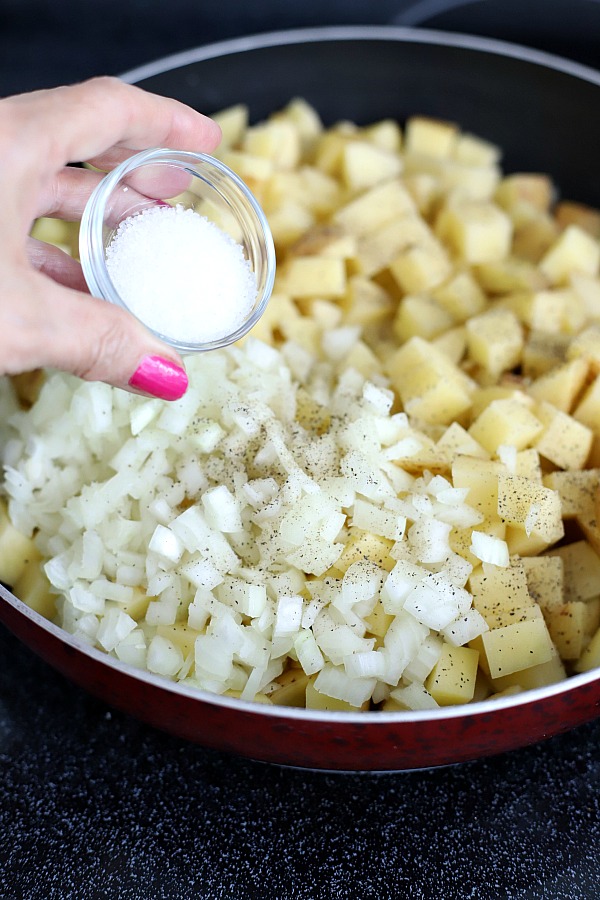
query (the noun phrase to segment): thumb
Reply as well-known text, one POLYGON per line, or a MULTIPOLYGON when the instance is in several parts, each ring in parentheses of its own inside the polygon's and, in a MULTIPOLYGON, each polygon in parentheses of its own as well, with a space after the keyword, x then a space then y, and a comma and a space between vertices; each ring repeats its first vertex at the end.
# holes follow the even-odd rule
POLYGON ((154 336, 131 314, 108 302, 62 286, 33 271, 30 288, 22 304, 16 303, 9 327, 3 329, 6 339, 0 335, 0 350, 5 342, 10 344, 4 359, 5 372, 14 372, 41 367, 49 367, 64 370, 90 381, 103 381, 115 386, 167 400, 176 400, 186 392, 188 381, 182 360, 175 350, 154 336))

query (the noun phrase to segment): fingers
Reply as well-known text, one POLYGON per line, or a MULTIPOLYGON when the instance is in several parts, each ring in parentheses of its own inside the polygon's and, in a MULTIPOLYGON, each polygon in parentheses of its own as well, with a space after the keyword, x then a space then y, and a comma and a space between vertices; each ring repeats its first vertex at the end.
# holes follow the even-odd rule
POLYGON ((27 255, 30 263, 36 270, 48 276, 55 281, 65 286, 81 292, 87 292, 87 287, 80 263, 58 247, 41 241, 29 238, 27 246, 27 255))
POLYGON ((25 271, 20 279, 8 280, 7 302, 0 307, 0 371, 5 374, 12 374, 34 368, 58 368, 86 379, 104 381, 112 385, 168 400, 175 400, 184 394, 188 384, 182 360, 176 352, 156 338, 133 316, 107 302, 58 285, 36 272, 25 271))
POLYGON ((157 146, 208 152, 216 147, 220 139, 220 129, 212 120, 173 99, 154 95, 110 77, 101 77, 79 84, 9 98, 1 102, 11 105, 11 113, 26 129, 25 138, 40 146, 41 161, 54 171, 69 162, 87 160, 101 168, 112 167, 136 150, 157 146), (39 142, 40 135, 54 135, 53 140, 39 142))

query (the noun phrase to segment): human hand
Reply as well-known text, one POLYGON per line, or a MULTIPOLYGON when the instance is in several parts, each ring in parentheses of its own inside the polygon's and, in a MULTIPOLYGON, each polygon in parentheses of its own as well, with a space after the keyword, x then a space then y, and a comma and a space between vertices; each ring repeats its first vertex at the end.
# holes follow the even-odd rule
POLYGON ((210 153, 220 141, 220 131, 216 123, 176 101, 151 94, 113 78, 102 77, 76 85, 0 99, 0 194, 4 203, 0 220, 0 374, 14 374, 41 367, 50 367, 166 399, 177 399, 187 389, 187 378, 180 355, 149 332, 137 319, 122 309, 89 295, 79 263, 57 248, 29 238, 33 221, 42 215, 78 221, 93 189, 103 176, 99 172, 67 166, 69 162, 86 162, 107 171, 138 150, 156 146, 210 153))

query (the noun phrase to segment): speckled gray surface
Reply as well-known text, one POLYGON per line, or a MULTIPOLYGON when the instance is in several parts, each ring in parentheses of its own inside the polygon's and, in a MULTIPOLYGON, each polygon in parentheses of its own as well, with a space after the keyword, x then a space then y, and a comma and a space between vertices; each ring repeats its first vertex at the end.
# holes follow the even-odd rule
POLYGON ((524 750, 458 767, 400 774, 333 774, 284 769, 216 753, 167 736, 106 707, 60 677, 2 630, 0 634, 0 897, 4 900, 89 900, 186 900, 190 898, 256 898, 260 900, 345 900, 349 898, 441 898, 590 900, 600 894, 600 721, 524 750))
MULTIPOLYGON (((595 900, 600 894, 600 721, 530 748, 455 768, 393 775, 347 775, 294 771, 230 757, 176 740, 113 711, 62 679, 0 628, 0 900, 347 900, 454 900, 595 900)), ((171 51, 237 33, 329 21, 389 21, 397 8, 440 7, 444 4, 383 3, 331 0, 295 5, 268 0, 226 0, 218 5, 175 0, 168 18, 159 0, 107 0, 99 14, 97 5, 73 1, 9 0, 0 5, 0 93, 59 83, 101 72, 117 72, 171 51)), ((522 3, 523 20, 510 16, 514 33, 501 35, 593 61, 594 47, 589 28, 564 48, 564 35, 538 28, 522 3)), ((495 4, 468 3, 479 15, 475 30, 486 33, 481 10, 495 4)), ((469 30, 467 13, 460 21, 460 3, 451 3, 459 30, 469 30)), ((600 3, 577 1, 589 12, 600 3)), ((559 2, 546 6, 559 19, 559 2)))

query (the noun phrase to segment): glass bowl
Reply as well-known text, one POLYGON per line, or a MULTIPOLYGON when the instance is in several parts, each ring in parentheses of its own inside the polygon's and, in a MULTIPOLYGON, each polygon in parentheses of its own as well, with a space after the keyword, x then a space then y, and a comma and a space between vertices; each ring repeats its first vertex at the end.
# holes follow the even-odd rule
POLYGON ((82 216, 79 244, 82 269, 91 294, 111 302, 131 312, 112 281, 106 265, 106 252, 121 222, 127 218, 159 204, 180 205, 203 215, 240 245, 256 279, 257 289, 254 303, 241 325, 232 333, 204 343, 192 342, 184 336, 165 335, 143 323, 161 339, 183 353, 206 351, 229 345, 244 336, 256 323, 264 312, 272 291, 276 267, 273 239, 264 212, 247 186, 235 173, 220 161, 205 154, 157 148, 141 152, 129 158, 105 176, 90 196, 82 216))

